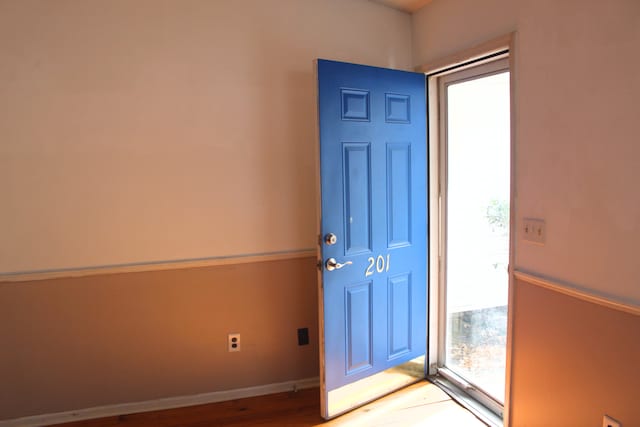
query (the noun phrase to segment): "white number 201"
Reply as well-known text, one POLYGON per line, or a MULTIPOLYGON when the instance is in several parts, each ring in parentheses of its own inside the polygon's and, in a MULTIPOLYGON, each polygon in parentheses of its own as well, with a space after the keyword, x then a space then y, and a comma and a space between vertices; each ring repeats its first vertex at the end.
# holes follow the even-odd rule
POLYGON ((377 258, 371 257, 368 258, 368 266, 365 272, 365 277, 368 277, 374 274, 375 270, 376 272, 381 273, 384 271, 388 272, 390 265, 390 254, 386 254, 386 259, 382 255, 378 255, 377 258))

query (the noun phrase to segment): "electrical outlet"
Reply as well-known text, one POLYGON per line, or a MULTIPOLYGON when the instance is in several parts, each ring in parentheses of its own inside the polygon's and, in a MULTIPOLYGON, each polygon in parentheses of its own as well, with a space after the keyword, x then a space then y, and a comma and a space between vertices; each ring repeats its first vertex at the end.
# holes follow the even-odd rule
POLYGON ((546 228, 545 221, 541 219, 528 218, 524 218, 522 225, 523 239, 526 241, 539 244, 544 246, 546 239, 546 228))
POLYGON ((308 328, 301 328, 297 330, 298 344, 299 346, 308 345, 309 343, 309 332, 308 328))
POLYGON ((240 335, 239 333, 231 333, 233 334, 228 334, 228 352, 238 352, 241 350, 240 335))
POLYGON ((603 418, 603 422, 602 426, 605 427, 622 427, 622 424, 609 416, 605 414, 603 418))

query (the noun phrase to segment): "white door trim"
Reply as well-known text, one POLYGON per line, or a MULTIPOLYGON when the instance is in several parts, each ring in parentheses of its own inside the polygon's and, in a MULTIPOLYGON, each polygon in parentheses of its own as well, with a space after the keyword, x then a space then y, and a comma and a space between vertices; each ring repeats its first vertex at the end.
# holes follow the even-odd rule
POLYGON ((428 99, 429 169, 430 178, 429 199, 429 214, 431 219, 429 227, 430 242, 429 253, 429 283, 433 285, 429 287, 429 322, 428 365, 429 375, 437 374, 438 348, 438 338, 437 327, 441 313, 438 303, 441 299, 439 284, 442 279, 441 259, 440 255, 444 252, 443 242, 441 238, 441 219, 444 213, 441 194, 440 161, 442 155, 439 140, 441 136, 438 94, 438 77, 453 69, 457 71, 489 61, 498 60, 500 52, 505 52, 508 59, 508 66, 510 73, 510 117, 511 126, 510 133, 510 213, 509 288, 506 355, 505 397, 503 413, 503 424, 508 427, 511 423, 511 378, 512 370, 514 301, 515 281, 513 268, 515 261, 516 203, 517 194, 515 172, 517 122, 516 117, 516 54, 517 32, 512 32, 502 36, 480 43, 456 53, 416 67, 416 70, 427 74, 428 99))

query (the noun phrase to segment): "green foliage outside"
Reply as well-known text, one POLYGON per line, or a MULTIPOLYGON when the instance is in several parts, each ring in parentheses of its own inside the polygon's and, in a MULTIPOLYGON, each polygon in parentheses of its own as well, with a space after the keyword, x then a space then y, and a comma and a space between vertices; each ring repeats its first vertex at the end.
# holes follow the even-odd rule
POLYGON ((503 229, 507 229, 509 225, 509 203, 505 200, 497 200, 493 199, 495 200, 491 200, 487 208, 487 212, 486 214, 489 224, 503 229))

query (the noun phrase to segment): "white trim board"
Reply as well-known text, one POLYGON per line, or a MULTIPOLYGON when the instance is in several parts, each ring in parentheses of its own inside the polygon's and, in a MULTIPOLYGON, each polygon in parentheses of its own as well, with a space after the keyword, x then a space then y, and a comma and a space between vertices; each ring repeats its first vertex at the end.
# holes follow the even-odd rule
POLYGON ((0 421, 0 427, 32 427, 63 423, 136 413, 170 409, 225 401, 303 389, 319 387, 319 377, 303 379, 237 389, 186 396, 174 397, 138 402, 118 404, 82 409, 64 412, 31 416, 9 420, 0 421))
POLYGON ((64 278, 111 274, 156 271, 179 269, 198 268, 224 265, 254 263, 312 257, 316 255, 316 249, 300 249, 296 250, 262 253, 243 254, 194 259, 162 261, 117 265, 94 266, 54 270, 35 271, 0 273, 0 282, 18 282, 64 278))
POLYGON ((519 270, 515 270, 514 274, 516 279, 520 280, 527 283, 544 288, 570 296, 609 308, 635 315, 640 317, 640 306, 613 298, 615 297, 600 295, 595 292, 577 286, 519 270))
POLYGON ((415 72, 422 72, 429 75, 434 74, 446 69, 463 65, 468 62, 484 58, 504 50, 509 50, 513 53, 513 41, 515 37, 515 31, 493 39, 482 42, 456 53, 415 67, 415 72))

